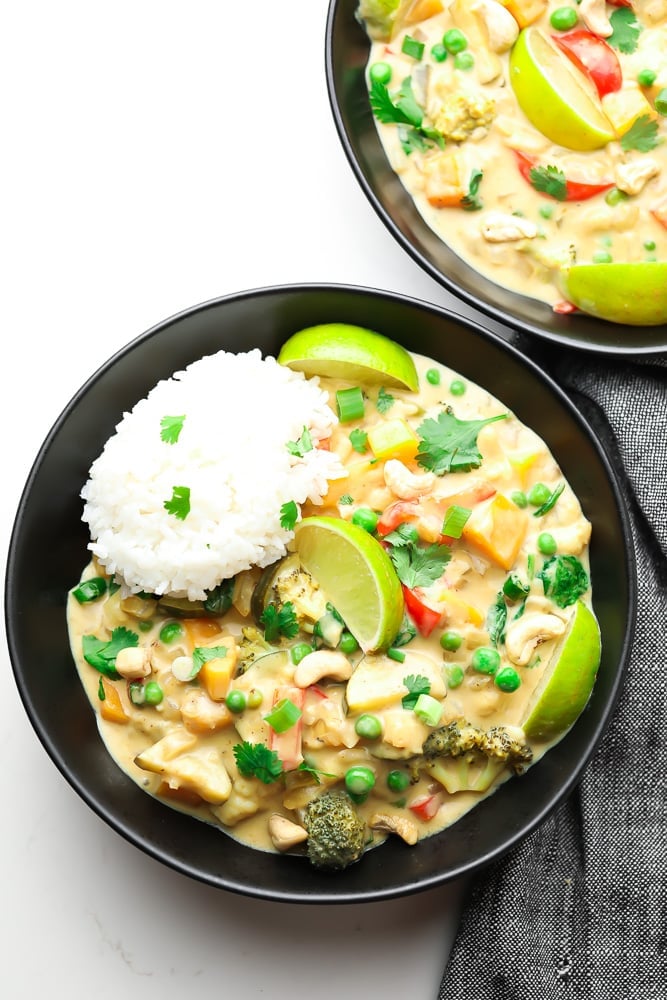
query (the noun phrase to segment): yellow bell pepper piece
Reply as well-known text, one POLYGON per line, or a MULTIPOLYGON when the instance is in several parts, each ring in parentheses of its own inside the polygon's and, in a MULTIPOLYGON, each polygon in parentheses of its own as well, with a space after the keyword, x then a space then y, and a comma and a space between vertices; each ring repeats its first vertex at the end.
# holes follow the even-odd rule
POLYGON ((225 648, 226 652, 224 656, 215 657, 205 662, 200 669, 199 678, 202 686, 213 701, 220 702, 224 700, 228 692, 231 681, 235 671, 238 653, 234 639, 230 636, 224 636, 213 645, 219 645, 225 648))
POLYGON ((417 435, 411 427, 402 419, 398 418, 380 423, 368 430, 368 441, 376 459, 381 460, 397 459, 403 461, 409 461, 415 457, 419 448, 419 440, 417 435))
POLYGON ((611 123, 617 137, 622 137, 632 126, 637 119, 643 116, 647 116, 651 119, 657 118, 657 112, 641 91, 635 87, 626 87, 619 91, 606 94, 602 99, 602 107, 605 114, 611 123))
POLYGON ((547 5, 547 0, 499 0, 505 6, 514 17, 520 28, 524 28, 534 22, 546 11, 547 5))

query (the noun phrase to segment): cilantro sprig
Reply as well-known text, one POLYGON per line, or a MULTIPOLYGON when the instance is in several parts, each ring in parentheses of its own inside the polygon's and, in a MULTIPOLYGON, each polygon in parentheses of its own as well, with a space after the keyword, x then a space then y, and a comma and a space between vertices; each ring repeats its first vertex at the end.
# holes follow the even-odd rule
POLYGON ((255 777, 265 784, 270 784, 277 780, 283 774, 283 765, 276 751, 270 749, 263 743, 251 743, 246 740, 239 744, 235 744, 232 749, 239 772, 245 776, 255 777))
POLYGON ((641 152, 649 152, 661 144, 662 140, 658 135, 658 122, 652 119, 646 114, 637 118, 629 129, 622 137, 620 141, 621 146, 625 151, 634 150, 641 152))
POLYGON ((451 553, 447 545, 433 544, 427 547, 420 547, 411 542, 391 547, 389 554, 401 582, 410 589, 418 587, 427 587, 441 577, 447 564, 451 557, 451 553))
POLYGON ((280 509, 280 524, 283 529, 290 531, 294 528, 299 515, 299 511, 296 502, 292 500, 284 503, 280 509))
POLYGON ((286 446, 289 453, 296 457, 303 457, 307 452, 312 451, 314 447, 310 433, 307 427, 304 425, 302 433, 298 439, 294 441, 287 441, 286 446))
POLYGON ((175 444, 178 440, 186 418, 185 414, 177 416, 164 416, 161 420, 160 424, 161 430, 160 435, 163 442, 170 444, 175 444))
POLYGON ((165 501, 163 505, 166 511, 180 520, 185 520, 190 512, 190 488, 186 486, 174 486, 172 490, 172 495, 171 499, 165 501))
POLYGON ((435 418, 427 418, 417 429, 419 440, 419 452, 416 460, 423 467, 441 476, 448 472, 466 472, 479 467, 482 462, 482 456, 478 449, 477 438, 480 431, 486 425, 499 420, 506 419, 507 414, 501 414, 481 420, 459 420, 450 410, 444 410, 435 418))
POLYGON ((110 640, 102 640, 93 635, 83 635, 82 640, 82 650, 85 661, 105 676, 111 679, 116 679, 120 676, 115 668, 115 660, 121 649, 134 647, 138 646, 139 640, 138 634, 121 625, 112 630, 110 640))
POLYGON ((407 710, 413 710, 420 695, 429 695, 431 688, 429 679, 422 675, 416 675, 410 674, 403 678, 403 683, 409 691, 402 699, 402 707, 407 710))
POLYGON ((478 195, 481 182, 483 178, 483 171, 479 169, 474 169, 471 175, 467 194, 461 198, 460 204, 463 209, 467 211, 477 211, 483 209, 483 204, 478 195))
POLYGON ((432 127, 424 125, 424 110, 417 101, 413 92, 411 77, 406 77, 393 99, 385 84, 373 80, 370 91, 370 101, 372 110, 376 118, 384 124, 396 124, 399 129, 399 139, 407 156, 414 151, 425 151, 436 146, 444 149, 445 139, 441 132, 432 127))
POLYGON ((546 194, 561 202, 567 199, 567 180, 563 171, 552 165, 548 166, 542 166, 532 167, 529 172, 529 181, 536 191, 546 194))
POLYGON ((383 414, 389 411, 395 402, 395 397, 387 391, 385 387, 381 387, 378 393, 376 403, 376 407, 379 413, 383 414))
POLYGON ((607 43, 624 54, 631 54, 636 50, 642 29, 633 10, 626 7, 621 7, 612 12, 609 19, 613 30, 611 35, 605 39, 607 43))
POLYGON ((360 428, 353 429, 349 436, 350 443, 355 451, 362 454, 367 450, 368 442, 368 436, 366 432, 360 428))
POLYGON ((260 622, 263 626, 266 642, 276 641, 281 635, 289 639, 294 638, 298 631, 299 627, 293 603, 288 601, 282 605, 268 604, 260 617, 260 622))

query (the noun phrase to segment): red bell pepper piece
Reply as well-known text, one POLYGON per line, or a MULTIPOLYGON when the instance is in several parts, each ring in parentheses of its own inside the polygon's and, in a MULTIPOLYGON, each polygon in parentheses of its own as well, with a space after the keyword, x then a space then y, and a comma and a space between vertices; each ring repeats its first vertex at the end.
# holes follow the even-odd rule
POLYGON ((376 528, 377 532, 380 537, 384 537, 397 529, 400 524, 408 522, 413 524, 419 516, 419 506, 416 502, 406 501, 397 501, 386 508, 378 521, 376 528))
POLYGON ((415 816, 424 821, 428 821, 436 815, 443 802, 443 794, 440 792, 426 793, 415 798, 408 806, 415 816))
MULTIPOLYGON (((613 182, 608 182, 593 184, 573 181, 566 179, 566 197, 561 200, 570 201, 583 201, 608 190, 614 186, 613 182)), ((515 154, 519 171, 526 181, 532 186, 531 171, 537 164, 537 159, 515 150, 515 154)))
POLYGON ((420 634, 425 637, 429 636, 435 627, 439 624, 441 617, 441 612, 435 610, 424 603, 416 592, 402 584, 406 610, 412 619, 420 634))
POLYGON ((569 32, 552 36, 553 41, 558 45, 576 67, 589 78, 596 88, 601 98, 606 94, 620 90, 623 81, 621 67, 616 54, 612 47, 600 37, 585 29, 576 29, 569 32))

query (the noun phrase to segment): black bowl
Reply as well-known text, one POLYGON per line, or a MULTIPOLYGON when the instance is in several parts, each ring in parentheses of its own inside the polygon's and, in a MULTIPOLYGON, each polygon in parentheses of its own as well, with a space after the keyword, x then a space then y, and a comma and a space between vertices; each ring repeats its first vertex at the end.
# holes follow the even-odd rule
POLYGON ((419 265, 451 292, 494 318, 514 328, 564 345, 610 354, 652 354, 667 350, 667 325, 648 327, 630 327, 604 321, 579 313, 564 315, 554 313, 550 306, 496 285, 470 266, 441 240, 425 222, 388 161, 379 139, 370 107, 364 73, 370 47, 367 35, 355 17, 358 0, 331 0, 326 31, 326 68, 329 97, 336 125, 344 150, 356 176, 371 204, 390 232, 419 265))
POLYGON ((160 324, 115 354, 80 390, 54 425, 34 464, 19 505, 8 557, 5 603, 9 649, 19 691, 38 737, 65 778, 98 815, 133 844, 175 869, 214 886, 254 896, 294 902, 345 902, 375 900, 430 888, 494 860, 538 825, 572 788, 604 729, 619 686, 631 634, 634 605, 634 572, 627 518, 613 472, 596 438, 561 391, 532 364, 499 337, 449 313, 406 298, 360 288, 306 285, 269 288, 234 295, 200 305, 160 324), (447 831, 409 849, 399 842, 388 842, 342 873, 331 875, 313 870, 304 859, 256 852, 239 844, 214 828, 182 815, 143 793, 111 760, 99 736, 95 720, 71 659, 65 617, 65 598, 87 560, 87 532, 82 522, 80 492, 90 466, 121 417, 156 382, 198 358, 223 348, 234 351, 254 346, 274 355, 284 340, 299 328, 334 320, 372 327, 417 351, 444 361, 468 378, 484 385, 548 442, 593 523, 592 570, 595 604, 604 639, 599 677, 589 705, 568 736, 521 779, 511 781, 447 831))

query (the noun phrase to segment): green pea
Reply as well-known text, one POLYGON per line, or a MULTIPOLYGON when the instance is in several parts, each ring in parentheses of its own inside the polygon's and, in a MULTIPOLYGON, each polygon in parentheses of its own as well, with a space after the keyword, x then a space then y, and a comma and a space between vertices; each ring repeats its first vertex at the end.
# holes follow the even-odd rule
POLYGON ((553 28, 560 31, 567 31, 574 27, 578 22, 579 18, 576 10, 572 7, 561 7, 552 12, 550 18, 550 23, 553 28))
POLYGON ((356 651, 359 647, 356 638, 348 631, 343 631, 338 647, 340 651, 347 655, 348 655, 356 651))
POLYGON ((592 262, 598 264, 611 263, 613 259, 612 255, 607 251, 598 251, 592 254, 592 262))
POLYGON ((657 112, 662 116, 667 116, 667 88, 663 88, 655 98, 654 105, 657 112))
POLYGON ((161 629, 159 635, 160 641, 165 644, 170 644, 172 643, 183 635, 184 631, 182 624, 173 620, 172 622, 167 622, 161 629))
POLYGON ((462 684, 464 677, 464 671, 462 667, 456 663, 447 667, 446 672, 446 682, 449 689, 456 689, 462 684))
POLYGON ((162 702, 164 695, 161 687, 157 681, 149 681, 144 687, 144 702, 149 705, 155 706, 160 704, 162 702))
POLYGON ((344 781, 346 789, 350 795, 355 801, 360 802, 366 798, 375 785, 375 774, 370 768, 362 765, 357 765, 348 769, 345 774, 344 781))
POLYGON ((457 54, 468 48, 468 41, 465 35, 458 28, 454 28, 447 31, 443 36, 442 43, 447 51, 452 54, 457 54))
POLYGON ((137 624, 139 631, 145 633, 151 630, 153 626, 153 622, 149 620, 140 620, 137 624))
POLYGON ((451 394, 455 396, 461 396, 465 393, 466 389, 465 383, 461 380, 456 379, 451 382, 449 389, 451 394))
POLYGON ((252 688, 248 694, 247 699, 247 707, 252 709, 257 708, 263 703, 263 693, 258 688, 252 688))
POLYGON ((515 669, 508 666, 498 671, 494 678, 494 683, 502 692, 511 693, 517 690, 521 683, 519 675, 515 669))
POLYGON ((372 83, 378 83, 386 86, 390 81, 392 76, 392 69, 390 65, 384 61, 380 61, 371 65, 369 72, 369 76, 372 83))
POLYGON ((361 507, 354 511, 351 519, 353 523, 362 528, 369 533, 374 532, 380 516, 374 511, 369 508, 361 507))
POLYGON ((523 509, 527 506, 528 502, 526 495, 523 491, 517 490, 519 491, 514 491, 510 494, 510 498, 517 507, 523 509))
POLYGON ((441 380, 439 369, 432 368, 427 370, 425 376, 428 383, 432 385, 439 385, 441 380))
POLYGON ((495 674, 500 664, 500 654, 493 647, 478 647, 474 652, 472 656, 471 663, 472 669, 479 673, 491 675, 495 674))
POLYGON ((363 714, 355 721, 355 732, 363 738, 374 740, 379 738, 382 734, 382 725, 381 721, 377 716, 370 714, 363 714))
POLYGON ((443 649, 449 652, 456 652, 460 647, 462 643, 462 638, 461 634, 453 630, 447 630, 440 636, 440 644, 443 649))
POLYGON ((406 790, 410 783, 409 775, 406 772, 398 770, 392 770, 387 775, 386 782, 389 789, 393 792, 397 792, 399 793, 406 790))
POLYGON ((240 713, 245 710, 247 703, 247 699, 245 693, 238 689, 232 689, 226 694, 225 703, 230 712, 236 713, 240 713))
POLYGON ((547 204, 540 206, 539 211, 540 216, 545 219, 550 219, 553 215, 554 210, 554 206, 547 204))
POLYGON ((301 642, 292 647, 290 651, 290 657, 294 665, 298 665, 305 656, 312 652, 312 647, 307 643, 301 642))
POLYGON ((434 60, 439 63, 444 62, 448 56, 447 50, 442 43, 437 43, 432 46, 431 51, 431 55, 434 60))
POLYGON ((655 81, 657 75, 656 72, 648 68, 640 70, 637 76, 637 80, 641 87, 651 87, 655 81))
POLYGON ((553 555, 557 549, 557 544, 553 535, 548 532, 543 532, 538 536, 537 545, 540 552, 544 555, 553 555))
POLYGON ((605 193, 605 200, 608 205, 612 207, 628 199, 628 195, 626 193, 615 187, 605 193))
POLYGON ((457 53, 454 58, 454 64, 456 69, 464 71, 470 70, 474 65, 475 60, 473 55, 471 52, 465 51, 466 52, 457 53))
POLYGON ((642 244, 645 250, 650 252, 655 251, 656 247, 655 241, 651 240, 647 240, 642 244))
POLYGON ((531 487, 527 494, 527 499, 530 504, 534 506, 540 506, 548 500, 551 494, 551 491, 549 487, 542 483, 538 482, 531 487))

